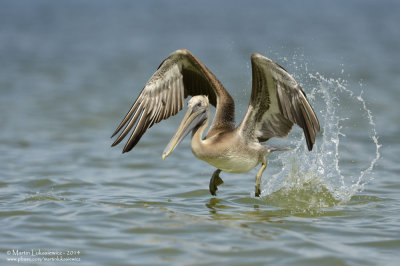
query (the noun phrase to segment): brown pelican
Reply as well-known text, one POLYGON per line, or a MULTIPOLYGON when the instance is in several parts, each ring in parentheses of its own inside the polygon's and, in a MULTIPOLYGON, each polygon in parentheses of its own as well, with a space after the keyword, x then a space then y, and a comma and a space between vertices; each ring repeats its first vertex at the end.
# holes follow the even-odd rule
POLYGON ((223 183, 219 175, 221 171, 236 173, 248 172, 260 163, 261 167, 256 176, 255 195, 259 196, 261 192, 261 176, 267 165, 266 156, 277 149, 263 143, 273 137, 286 137, 295 123, 303 129, 308 148, 311 151, 315 140, 315 132, 320 130, 319 122, 302 89, 287 71, 269 59, 259 54, 251 55, 252 77, 252 91, 249 105, 242 122, 236 128, 235 123, 235 107, 233 99, 216 77, 203 63, 187 50, 183 49, 174 52, 165 59, 147 83, 120 124, 111 137, 113 137, 125 126, 121 133, 112 145, 118 145, 133 127, 134 129, 124 148, 123 153, 130 151, 138 142, 147 129, 164 119, 174 115, 184 107, 184 99, 189 96, 193 96, 188 103, 188 109, 179 127, 162 154, 164 160, 190 132, 192 133, 191 148, 194 155, 198 158, 217 168, 210 180, 209 189, 212 195, 216 195, 217 186, 223 183), (207 134, 203 136, 210 120, 210 114, 209 103, 216 107, 216 111, 214 119, 207 134))

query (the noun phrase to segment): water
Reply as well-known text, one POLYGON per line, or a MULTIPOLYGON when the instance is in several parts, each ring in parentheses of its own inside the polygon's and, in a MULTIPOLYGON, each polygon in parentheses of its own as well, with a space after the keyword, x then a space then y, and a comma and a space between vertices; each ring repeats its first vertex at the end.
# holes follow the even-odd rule
POLYGON ((400 258, 399 169, 398 158, 399 113, 400 56, 399 3, 395 1, 311 1, 276 3, 223 1, 181 2, 148 1, 141 3, 126 1, 43 1, 1 1, 0 6, 0 94, 0 170, 0 259, 2 265, 15 265, 13 258, 30 265, 44 265, 39 259, 54 259, 56 265, 207 265, 397 265, 400 258), (112 141, 109 137, 149 77, 168 54, 179 48, 188 48, 206 64, 229 90, 237 103, 237 117, 240 122, 247 107, 251 84, 250 54, 256 52, 266 55, 284 66, 304 88, 319 117, 322 128, 313 151, 308 153, 300 130, 295 129, 287 139, 274 141, 292 147, 292 151, 272 154, 263 177, 261 198, 254 198, 254 177, 258 168, 247 174, 221 173, 224 182, 215 198, 208 193, 208 181, 214 169, 191 154, 188 139, 163 162, 161 153, 180 122, 182 114, 150 129, 131 153, 121 155, 122 146, 110 148, 112 141))

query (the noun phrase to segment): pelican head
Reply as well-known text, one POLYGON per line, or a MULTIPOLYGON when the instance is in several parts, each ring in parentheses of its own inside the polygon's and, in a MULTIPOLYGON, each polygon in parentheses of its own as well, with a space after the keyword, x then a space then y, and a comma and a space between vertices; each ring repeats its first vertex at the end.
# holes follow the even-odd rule
POLYGON ((166 147, 162 155, 163 161, 178 145, 191 131, 196 130, 202 125, 204 124, 208 117, 209 105, 209 101, 207 96, 202 95, 198 95, 191 98, 188 103, 188 109, 184 117, 181 122, 181 123, 176 132, 166 147))

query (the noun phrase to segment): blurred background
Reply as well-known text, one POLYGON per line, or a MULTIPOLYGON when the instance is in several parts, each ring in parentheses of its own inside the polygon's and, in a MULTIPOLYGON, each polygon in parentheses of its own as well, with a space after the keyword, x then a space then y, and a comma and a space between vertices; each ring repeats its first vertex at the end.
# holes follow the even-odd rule
MULTIPOLYGON (((6 264, 8 250, 52 249, 65 251, 72 248, 83 252, 79 256, 86 265, 171 264, 207 264, 260 265, 267 263, 318 265, 395 265, 400 245, 399 224, 399 177, 400 91, 400 2, 393 0, 371 1, 208 1, 126 1, 76 1, 13 1, 1 0, 0 5, 0 185, 1 257, 6 264), (180 115, 149 130, 136 149, 121 156, 122 145, 112 149, 110 136, 158 65, 173 51, 181 48, 189 49, 219 78, 237 102, 237 122, 241 121, 248 104, 251 90, 250 54, 258 52, 276 61, 292 74, 308 94, 324 126, 318 142, 325 143, 327 135, 343 144, 331 148, 317 143, 315 152, 302 156, 322 159, 319 166, 335 173, 329 178, 340 185, 332 189, 328 180, 318 189, 328 187, 329 193, 303 197, 308 191, 278 193, 287 172, 279 172, 283 165, 290 165, 291 158, 274 157, 263 178, 275 172, 279 184, 264 183, 264 198, 254 199, 254 171, 243 175, 221 174, 225 182, 215 199, 208 194, 208 181, 214 169, 191 155, 188 139, 164 162, 160 155, 180 122, 180 115), (346 200, 334 196, 336 191, 347 190, 357 185, 346 200), (324 155, 330 153, 339 166, 329 165, 324 155), (309 208, 320 196, 323 202, 317 209, 309 208)), ((313 161, 303 165, 309 168, 313 161)))

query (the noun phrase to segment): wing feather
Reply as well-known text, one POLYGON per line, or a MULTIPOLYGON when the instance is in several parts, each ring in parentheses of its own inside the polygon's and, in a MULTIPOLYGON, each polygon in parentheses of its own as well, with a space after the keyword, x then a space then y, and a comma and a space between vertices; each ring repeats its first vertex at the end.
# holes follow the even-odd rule
MULTIPOLYGON (((116 139, 112 145, 114 146, 121 142, 132 129, 133 130, 122 152, 128 152, 136 145, 148 128, 161 121, 177 114, 184 106, 185 97, 197 95, 207 95, 211 104, 216 106, 218 95, 227 94, 226 90, 214 75, 192 54, 187 50, 183 49, 175 51, 171 54, 162 62, 157 70, 149 80, 130 109, 116 129, 112 136, 113 137, 121 131, 120 135, 116 139)), ((232 100, 230 96, 226 100, 232 100)))
POLYGON ((253 54, 251 58, 253 79, 252 92, 249 107, 244 119, 238 128, 242 134, 255 137, 261 142, 266 141, 273 137, 286 137, 291 130, 294 123, 302 128, 307 142, 308 149, 311 150, 315 141, 315 132, 320 130, 320 127, 317 116, 309 103, 303 90, 286 70, 271 60, 259 54, 253 54))

